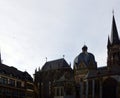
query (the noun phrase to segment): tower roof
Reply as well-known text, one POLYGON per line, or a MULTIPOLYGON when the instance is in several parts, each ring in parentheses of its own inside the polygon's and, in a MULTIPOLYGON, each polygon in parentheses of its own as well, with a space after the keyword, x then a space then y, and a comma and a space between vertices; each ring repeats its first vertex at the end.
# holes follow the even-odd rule
POLYGON ((29 76, 31 75, 27 73, 29 72, 24 71, 26 72, 23 72, 12 66, 9 66, 4 64, 0 64, 0 73, 5 75, 9 75, 7 76, 13 75, 11 76, 22 80, 27 80, 32 82, 33 80, 31 76, 29 76))
POLYGON ((108 39, 107 48, 109 48, 111 44, 109 36, 108 35, 108 39))
POLYGON ((113 17, 112 23, 111 34, 111 44, 119 44, 120 42, 119 38, 116 24, 114 14, 113 17))

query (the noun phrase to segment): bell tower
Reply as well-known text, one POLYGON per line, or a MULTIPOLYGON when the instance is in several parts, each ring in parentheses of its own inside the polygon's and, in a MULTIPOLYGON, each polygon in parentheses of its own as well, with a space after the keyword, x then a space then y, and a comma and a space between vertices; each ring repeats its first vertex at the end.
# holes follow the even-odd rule
POLYGON ((113 13, 112 25, 111 32, 111 36, 110 37, 108 36, 107 52, 108 50, 107 54, 108 56, 107 57, 107 66, 109 67, 120 66, 120 41, 118 33, 116 24, 114 15, 113 13))

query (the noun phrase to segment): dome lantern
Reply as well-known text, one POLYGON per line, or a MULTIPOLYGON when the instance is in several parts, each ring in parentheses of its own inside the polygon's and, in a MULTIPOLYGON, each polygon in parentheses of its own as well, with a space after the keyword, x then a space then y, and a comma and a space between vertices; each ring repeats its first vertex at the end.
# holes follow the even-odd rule
POLYGON ((75 58, 74 63, 74 68, 83 68, 83 65, 85 68, 92 69, 96 69, 97 67, 97 63, 96 63, 94 55, 91 53, 87 52, 88 47, 85 45, 82 47, 82 52, 75 58))
POLYGON ((82 50, 83 52, 87 52, 88 47, 85 45, 82 47, 82 50))

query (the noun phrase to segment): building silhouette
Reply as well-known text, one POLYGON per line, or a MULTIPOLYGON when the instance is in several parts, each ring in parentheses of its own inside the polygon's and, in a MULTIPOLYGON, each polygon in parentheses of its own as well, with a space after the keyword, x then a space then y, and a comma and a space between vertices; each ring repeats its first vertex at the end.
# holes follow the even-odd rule
POLYGON ((51 61, 46 62, 41 69, 41 71, 39 68, 38 72, 36 69, 34 76, 35 80, 34 82, 35 82, 36 89, 35 93, 36 91, 36 98, 60 98, 58 97, 65 98, 73 98, 74 88, 74 78, 73 71, 71 67, 66 61, 63 57, 62 59, 59 59, 51 61))
MULTIPOLYGON (((91 71, 97 70, 97 64, 95 60, 94 55, 91 53, 87 52, 87 48, 88 49, 86 45, 85 44, 82 48, 82 52, 75 58, 74 63, 74 75, 75 79, 76 91, 76 98, 85 98, 85 97, 87 98, 87 92, 89 91, 91 92, 90 88, 89 90, 88 87, 87 76, 90 70, 91 71)), ((90 82, 89 84, 91 85, 90 82)))
POLYGON ((28 74, 28 72, 24 71, 26 72, 23 72, 14 67, 10 66, 12 67, 6 65, 2 63, 1 56, 0 54, 0 98, 35 98, 34 95, 34 86, 32 77, 28 74))
POLYGON ((87 52, 87 46, 85 46, 82 48, 83 52, 75 58, 74 63, 75 80, 76 84, 76 98, 120 98, 120 42, 119 38, 116 24, 114 15, 113 14, 112 25, 111 31, 111 35, 112 36, 108 37, 107 52, 107 65, 106 67, 102 67, 98 68, 93 54, 87 52))
POLYGON ((34 76, 35 80, 36 94, 37 97, 35 98, 120 98, 120 41, 118 33, 114 15, 113 14, 111 32, 111 36, 108 36, 107 53, 107 66, 103 67, 97 67, 97 62, 96 62, 94 54, 91 53, 87 51, 89 49, 88 48, 85 44, 82 48, 82 51, 74 60, 73 70, 70 66, 64 59, 60 59, 52 61, 47 62, 43 65, 42 69, 36 70, 34 76))

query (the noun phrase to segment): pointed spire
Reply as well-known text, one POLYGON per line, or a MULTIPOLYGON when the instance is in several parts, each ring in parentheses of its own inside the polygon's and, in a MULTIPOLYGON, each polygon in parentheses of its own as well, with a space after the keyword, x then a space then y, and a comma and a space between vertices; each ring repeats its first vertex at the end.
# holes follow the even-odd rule
POLYGON ((111 42, 112 44, 116 44, 120 43, 118 33, 116 24, 114 16, 114 12, 113 15, 112 25, 111 32, 111 42))
POLYGON ((35 70, 35 73, 37 73, 37 67, 35 70))
POLYGON ((108 35, 108 39, 107 48, 109 48, 111 44, 109 37, 108 35))

